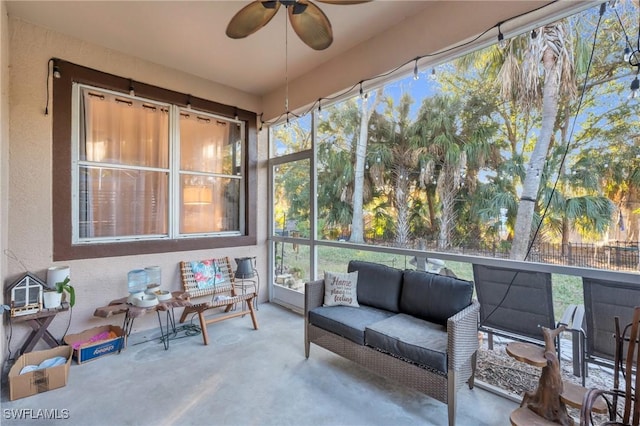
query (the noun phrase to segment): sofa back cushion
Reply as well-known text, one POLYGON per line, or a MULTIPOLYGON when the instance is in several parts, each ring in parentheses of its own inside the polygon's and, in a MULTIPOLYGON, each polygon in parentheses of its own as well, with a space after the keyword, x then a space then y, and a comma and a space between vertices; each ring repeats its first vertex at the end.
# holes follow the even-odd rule
POLYGON ((357 292, 358 303, 390 311, 395 313, 399 313, 399 302, 402 285, 403 271, 388 266, 370 262, 351 260, 348 266, 348 272, 358 271, 357 292))
POLYGON ((400 312, 415 316, 442 325, 446 325, 447 319, 471 304, 473 289, 473 282, 423 271, 405 270, 403 276, 403 283, 400 301, 400 312))

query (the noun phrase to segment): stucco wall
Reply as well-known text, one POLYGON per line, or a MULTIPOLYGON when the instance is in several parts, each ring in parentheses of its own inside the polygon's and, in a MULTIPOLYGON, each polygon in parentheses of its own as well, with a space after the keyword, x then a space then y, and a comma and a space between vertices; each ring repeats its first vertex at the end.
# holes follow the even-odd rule
MULTIPOLYGON (((52 166, 51 135, 51 115, 45 116, 47 60, 55 57, 113 74, 245 109, 260 112, 260 100, 248 94, 177 71, 78 40, 13 18, 9 18, 9 51, 11 60, 9 150, 11 167, 9 173, 9 204, 8 226, 1 234, 8 234, 7 247, 16 259, 8 259, 7 269, 1 274, 5 286, 21 275, 26 269, 46 279, 46 269, 52 265, 52 227, 51 176, 52 166)), ((266 278, 266 214, 257 218, 258 246, 214 250, 159 254, 71 261, 62 263, 71 266, 71 282, 75 286, 77 300, 69 330, 70 333, 103 324, 121 324, 122 316, 106 320, 93 317, 94 308, 104 305, 113 299, 127 295, 127 272, 132 269, 158 264, 162 269, 162 285, 165 290, 178 290, 180 286, 177 265, 179 261, 226 255, 230 257, 257 256, 259 273, 266 278)), ((259 160, 258 181, 258 211, 266 211, 266 170, 259 160)), ((69 313, 58 315, 50 328, 56 338, 62 336, 69 320, 69 313)), ((133 332, 157 327, 157 318, 152 314, 135 321, 133 332)), ((14 328, 14 337, 10 347, 14 351, 21 345, 26 328, 14 328)), ((258 159, 266 158, 267 150, 263 133, 259 138, 258 159)), ((263 285, 260 300, 267 299, 267 288, 263 285)))

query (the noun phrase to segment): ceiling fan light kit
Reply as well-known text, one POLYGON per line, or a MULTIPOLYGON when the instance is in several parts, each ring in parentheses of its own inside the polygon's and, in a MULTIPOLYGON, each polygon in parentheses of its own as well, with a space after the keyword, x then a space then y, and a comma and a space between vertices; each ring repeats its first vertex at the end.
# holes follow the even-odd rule
MULTIPOLYGON (((270 1, 253 1, 236 13, 227 26, 226 33, 228 37, 235 39, 244 38, 255 32, 269 23, 282 4, 286 9, 293 29, 303 42, 315 50, 324 50, 332 44, 333 38, 332 28, 328 18, 321 9, 309 0, 274 0, 270 1)), ((371 0, 349 0, 345 1, 335 0, 316 0, 324 3, 342 5, 364 3, 371 0)))

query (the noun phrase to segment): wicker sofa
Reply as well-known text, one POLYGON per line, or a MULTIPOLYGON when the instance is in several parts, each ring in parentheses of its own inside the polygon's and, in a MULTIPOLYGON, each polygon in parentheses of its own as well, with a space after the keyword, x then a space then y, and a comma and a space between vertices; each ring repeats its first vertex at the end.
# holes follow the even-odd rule
POLYGON ((348 272, 358 271, 357 284, 357 296, 359 307, 347 306, 323 306, 325 285, 323 280, 305 283, 305 356, 309 358, 311 342, 353 361, 374 372, 422 392, 448 405, 448 423, 455 426, 456 392, 466 381, 472 389, 478 346, 477 327, 479 304, 472 299, 473 282, 421 271, 401 270, 370 262, 350 261, 348 272))

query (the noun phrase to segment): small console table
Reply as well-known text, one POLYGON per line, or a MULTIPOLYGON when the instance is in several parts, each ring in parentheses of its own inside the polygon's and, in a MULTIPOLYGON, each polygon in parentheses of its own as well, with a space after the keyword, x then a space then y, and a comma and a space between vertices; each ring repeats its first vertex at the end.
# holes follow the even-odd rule
POLYGON ((43 309, 40 311, 32 314, 10 317, 10 321, 13 323, 18 323, 25 322, 32 328, 31 332, 20 350, 19 355, 29 352, 33 349, 39 340, 43 340, 52 348, 59 346, 59 343, 47 329, 57 314, 68 310, 69 306, 67 302, 64 302, 59 308, 43 309))
POLYGON ((123 330, 125 341, 124 347, 126 347, 127 339, 131 332, 134 320, 148 312, 156 312, 161 332, 165 350, 169 349, 169 343, 170 327, 174 334, 176 330, 175 323, 175 319, 173 309, 176 307, 192 306, 183 291, 176 291, 172 293, 172 298, 168 300, 159 302, 158 304, 150 307, 140 307, 127 303, 127 298, 125 297, 111 301, 107 306, 100 307, 95 310, 94 316, 105 318, 115 315, 124 313, 123 330), (160 311, 166 311, 166 332, 162 323, 160 311))

